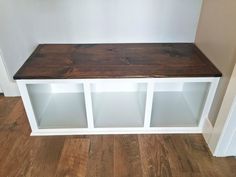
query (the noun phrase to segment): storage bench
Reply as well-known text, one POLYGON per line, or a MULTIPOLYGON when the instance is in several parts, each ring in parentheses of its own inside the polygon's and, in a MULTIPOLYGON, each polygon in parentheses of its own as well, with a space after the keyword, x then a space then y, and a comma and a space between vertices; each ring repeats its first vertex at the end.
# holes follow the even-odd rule
POLYGON ((165 44, 155 43, 149 44, 40 44, 33 53, 15 75, 14 78, 17 82, 22 98, 32 131, 32 135, 68 135, 91 134, 116 134, 147 133, 201 133, 209 112, 221 74, 220 72, 194 44, 188 43, 165 44))

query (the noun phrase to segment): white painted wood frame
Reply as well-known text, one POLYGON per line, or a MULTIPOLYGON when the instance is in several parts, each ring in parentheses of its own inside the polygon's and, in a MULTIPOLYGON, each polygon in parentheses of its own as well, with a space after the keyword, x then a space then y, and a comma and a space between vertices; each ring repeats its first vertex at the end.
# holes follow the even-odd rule
MULTIPOLYGON (((180 133, 203 133, 204 122, 208 119, 208 115, 215 93, 219 81, 219 77, 191 77, 187 78, 143 78, 109 79, 42 79, 17 80, 18 85, 27 114, 32 131, 31 135, 37 136, 50 135, 72 135, 95 134, 135 134, 180 133), (84 102, 86 114, 87 127, 79 128, 65 127, 43 128, 38 125, 36 111, 34 108, 30 94, 28 85, 34 85, 35 88, 38 84, 50 85, 55 84, 66 85, 64 86, 70 89, 65 89, 64 92, 72 92, 73 88, 69 88, 71 84, 79 84, 83 87, 84 102), (158 98, 158 93, 168 91, 174 90, 174 93, 181 93, 181 91, 175 91, 175 89, 181 89, 181 84, 190 84, 190 88, 197 89, 194 84, 196 83, 207 87, 207 89, 201 91, 204 96, 204 101, 199 105, 201 108, 197 118, 197 125, 175 126, 172 125, 168 126, 152 126, 151 122, 153 110, 157 108, 153 107, 154 93, 155 91, 158 98), (96 127, 96 115, 94 115, 95 107, 99 107, 99 103, 96 105, 93 97, 94 93, 103 92, 109 92, 109 87, 114 90, 110 95, 114 95, 122 92, 131 92, 134 86, 140 88, 142 93, 145 92, 145 97, 142 97, 144 103, 141 103, 144 110, 144 115, 142 115, 143 122, 142 126, 120 126, 116 127, 115 125, 110 127, 105 126, 103 127, 96 127), (94 89, 97 85, 99 86, 94 89)), ((195 98, 190 100, 194 105, 194 100, 198 101, 198 97, 193 95, 195 98)), ((113 121, 119 121, 119 115, 113 115, 117 119, 113 121)), ((135 100, 123 99, 130 103, 135 100)), ((109 106, 112 108, 112 104, 115 103, 111 101, 109 106)), ((124 98, 121 93, 120 101, 124 98)), ((129 106, 125 102, 123 106, 129 106)), ((126 114, 121 112, 120 116, 126 114)), ((76 105, 72 105, 76 110, 76 105)), ((63 86, 58 90, 63 89, 63 86)), ((133 109, 132 105, 129 107, 133 109)), ((66 104, 65 107, 70 105, 66 104)), ((136 92, 140 92, 137 89, 136 92)), ((112 101, 113 96, 111 98, 112 101)))

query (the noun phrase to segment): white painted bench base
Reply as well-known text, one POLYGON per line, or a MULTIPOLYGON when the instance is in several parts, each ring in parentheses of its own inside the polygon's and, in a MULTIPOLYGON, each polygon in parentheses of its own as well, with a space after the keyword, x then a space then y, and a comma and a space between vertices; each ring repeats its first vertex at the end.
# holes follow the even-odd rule
POLYGON ((75 135, 98 134, 155 134, 159 133, 163 134, 172 133, 204 133, 203 129, 214 97, 219 80, 219 77, 189 77, 187 78, 147 78, 105 79, 41 79, 17 80, 18 85, 32 131, 31 135, 35 136, 56 135, 75 135))

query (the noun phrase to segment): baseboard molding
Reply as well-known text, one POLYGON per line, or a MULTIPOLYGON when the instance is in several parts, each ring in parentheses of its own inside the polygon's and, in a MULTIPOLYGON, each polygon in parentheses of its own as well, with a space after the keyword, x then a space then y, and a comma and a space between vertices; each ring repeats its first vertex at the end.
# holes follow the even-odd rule
POLYGON ((208 145, 210 140, 210 139, 213 129, 213 127, 209 119, 207 118, 206 118, 204 123, 202 133, 205 140, 208 145))
POLYGON ((10 81, 7 86, 4 90, 4 96, 9 97, 13 97, 20 96, 20 93, 16 83, 10 81))

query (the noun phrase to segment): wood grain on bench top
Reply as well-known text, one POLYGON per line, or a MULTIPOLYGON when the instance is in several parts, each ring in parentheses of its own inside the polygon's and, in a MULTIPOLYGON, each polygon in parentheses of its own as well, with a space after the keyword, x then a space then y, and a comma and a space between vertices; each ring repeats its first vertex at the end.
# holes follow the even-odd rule
POLYGON ((39 45, 29 58, 18 71, 15 75, 13 79, 68 79, 91 78, 150 78, 177 77, 220 77, 222 74, 194 44, 188 43, 151 43, 149 44, 43 44, 39 45))

